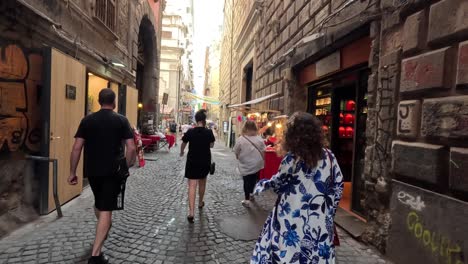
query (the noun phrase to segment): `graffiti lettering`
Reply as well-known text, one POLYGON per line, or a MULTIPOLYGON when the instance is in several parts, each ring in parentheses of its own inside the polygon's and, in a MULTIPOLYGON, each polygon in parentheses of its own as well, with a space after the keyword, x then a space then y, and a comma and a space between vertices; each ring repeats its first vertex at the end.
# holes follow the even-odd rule
POLYGON ((20 148, 29 151, 38 151, 40 142, 40 118, 39 97, 42 80, 42 57, 39 52, 35 52, 21 47, 16 44, 0 43, 0 148, 0 154, 18 151, 20 148))
POLYGON ((403 191, 400 191, 397 197, 400 202, 405 205, 407 205, 414 210, 419 211, 420 211, 425 208, 425 204, 424 201, 422 201, 420 196, 415 197, 403 191))
POLYGON ((424 226, 419 215, 413 211, 408 214, 406 219, 408 231, 419 241, 420 241, 425 248, 429 249, 434 257, 441 259, 448 264, 464 264, 464 255, 459 244, 452 241, 443 235, 424 226))

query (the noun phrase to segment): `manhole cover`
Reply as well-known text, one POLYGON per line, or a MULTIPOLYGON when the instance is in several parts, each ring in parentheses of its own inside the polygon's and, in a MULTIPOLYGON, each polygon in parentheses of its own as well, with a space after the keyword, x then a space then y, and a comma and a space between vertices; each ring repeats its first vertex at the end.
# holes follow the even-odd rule
POLYGON ((218 221, 219 226, 221 231, 222 232, 236 240, 242 240, 246 241, 251 240, 256 240, 258 237, 266 219, 268 216, 269 212, 256 207, 246 208, 246 214, 240 215, 222 216, 218 221))

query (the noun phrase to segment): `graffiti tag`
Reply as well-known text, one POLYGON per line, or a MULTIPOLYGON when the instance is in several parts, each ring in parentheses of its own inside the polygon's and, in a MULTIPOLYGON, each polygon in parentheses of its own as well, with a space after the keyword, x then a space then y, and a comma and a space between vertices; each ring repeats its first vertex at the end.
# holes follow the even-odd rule
POLYGON ((397 196, 398 200, 403 204, 408 206, 414 210, 421 212, 420 211, 425 208, 425 204, 424 201, 422 201, 420 196, 415 197, 403 191, 400 191, 397 196))

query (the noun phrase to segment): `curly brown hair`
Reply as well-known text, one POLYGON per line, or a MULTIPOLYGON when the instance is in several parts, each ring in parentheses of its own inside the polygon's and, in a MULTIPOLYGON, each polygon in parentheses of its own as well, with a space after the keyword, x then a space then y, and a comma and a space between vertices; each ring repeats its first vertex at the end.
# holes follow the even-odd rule
POLYGON ((321 127, 322 126, 321 121, 311 114, 303 112, 296 112, 288 120, 283 142, 282 147, 285 151, 290 152, 298 158, 302 160, 311 167, 317 166, 318 161, 322 158, 324 137, 321 127))

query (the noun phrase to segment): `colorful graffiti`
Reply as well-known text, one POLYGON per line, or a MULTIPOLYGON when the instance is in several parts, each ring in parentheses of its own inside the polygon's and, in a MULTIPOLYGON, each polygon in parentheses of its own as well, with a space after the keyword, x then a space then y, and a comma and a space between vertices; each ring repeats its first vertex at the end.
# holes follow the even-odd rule
POLYGON ((460 245, 456 242, 452 241, 441 233, 431 229, 424 226, 423 220, 416 212, 412 211, 413 212, 408 213, 406 221, 408 230, 414 237, 421 242, 424 247, 431 251, 434 257, 442 261, 439 263, 456 264, 464 264, 464 254, 462 250, 460 245))
POLYGON ((3 154, 22 150, 34 152, 39 151, 40 145, 40 92, 41 94, 43 60, 40 52, 26 49, 16 44, 4 44, 0 43, 0 154, 3 154))

